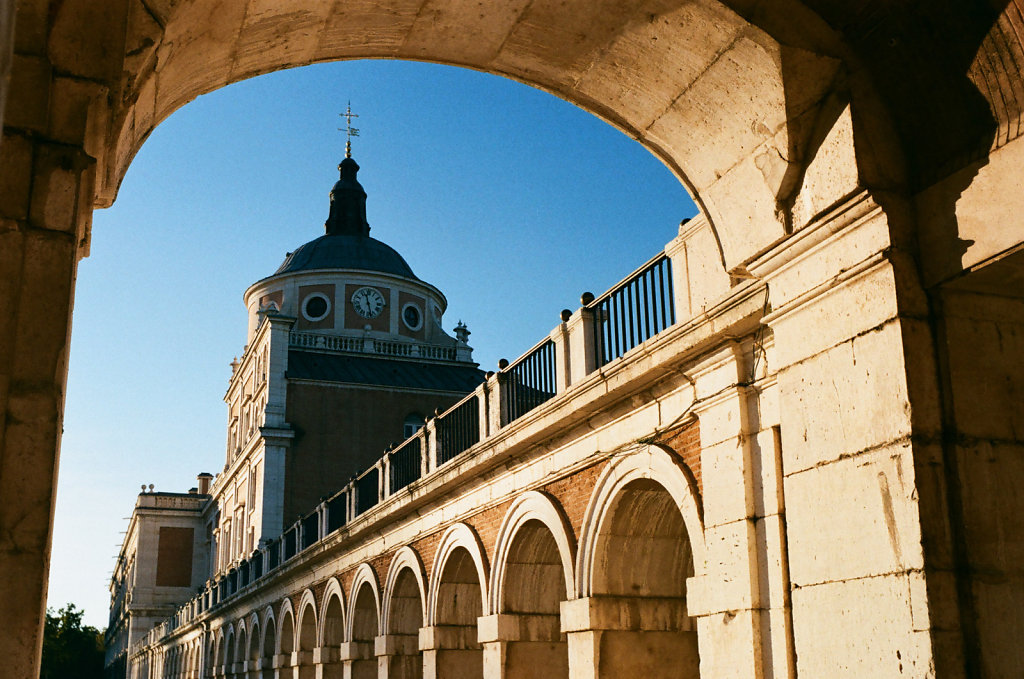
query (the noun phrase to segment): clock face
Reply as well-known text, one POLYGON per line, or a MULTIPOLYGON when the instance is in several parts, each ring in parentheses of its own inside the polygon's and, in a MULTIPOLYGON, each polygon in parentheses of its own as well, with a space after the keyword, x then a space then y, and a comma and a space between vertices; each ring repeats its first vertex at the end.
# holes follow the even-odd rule
POLYGON ((374 318, 379 315, 385 305, 385 301, 380 292, 373 288, 369 287, 363 287, 356 290, 351 297, 352 304, 357 313, 364 318, 374 318))

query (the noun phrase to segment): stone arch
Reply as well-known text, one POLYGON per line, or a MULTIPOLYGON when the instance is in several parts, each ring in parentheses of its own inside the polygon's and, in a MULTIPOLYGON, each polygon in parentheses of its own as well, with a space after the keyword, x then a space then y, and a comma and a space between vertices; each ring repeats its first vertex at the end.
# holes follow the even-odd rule
POLYGON ((343 588, 337 577, 331 577, 327 582, 321 601, 321 608, 320 625, 318 631, 318 645, 341 644, 345 639, 346 632, 345 627, 345 597, 343 588))
POLYGON ((562 566, 562 575, 567 596, 575 591, 573 567, 575 561, 576 547, 571 526, 557 502, 546 494, 538 491, 530 491, 521 495, 515 500, 507 511, 497 535, 494 563, 490 584, 489 605, 491 613, 499 613, 503 611, 504 583, 507 573, 509 551, 518 533, 530 522, 537 522, 543 525, 549 532, 557 549, 557 554, 562 566))
POLYGON ((480 615, 490 614, 488 595, 488 567, 485 553, 481 542, 475 531, 467 524, 459 523, 450 527, 442 537, 436 552, 428 590, 427 611, 427 620, 429 625, 438 624, 438 598, 445 566, 454 553, 461 548, 469 556, 477 575, 479 585, 482 591, 481 603, 482 611, 480 615))
POLYGON ((642 674, 650 679, 666 679, 677 676, 700 677, 700 661, 695 624, 689 616, 686 593, 688 579, 695 575, 696 561, 704 572, 704 541, 699 499, 693 477, 677 459, 659 447, 651 445, 611 462, 599 478, 584 517, 577 569, 577 599, 563 609, 563 628, 577 635, 579 644, 593 661, 598 679, 642 674), (602 607, 631 610, 633 618, 625 625, 614 616, 602 615, 602 607))
POLYGON ((393 556, 386 579, 382 604, 382 617, 381 628, 386 640, 387 653, 380 661, 388 664, 388 676, 417 677, 422 675, 422 662, 418 644, 419 629, 425 624, 426 615, 425 604, 426 596, 425 573, 423 564, 417 553, 409 545, 399 549, 393 556))
POLYGON ((109 148, 99 164, 97 204, 109 205, 131 159, 157 124, 189 100, 232 82, 276 70, 318 62, 362 58, 407 59, 467 67, 520 81, 554 94, 599 117, 640 142, 677 174, 718 228, 725 259, 731 268, 786 234, 785 216, 807 160, 820 147, 821 114, 847 49, 839 36, 800 2, 760 9, 752 24, 748 9, 730 0, 701 0, 657 6, 621 3, 611 13, 606 5, 544 10, 527 5, 511 13, 471 15, 454 0, 435 4, 431 21, 417 21, 393 1, 348 7, 335 15, 312 1, 285 8, 264 7, 257 22, 248 23, 243 0, 220 0, 216 31, 211 28, 210 0, 197 0, 157 10, 152 35, 136 36, 138 53, 131 62, 141 70, 126 76, 126 88, 106 134, 109 148), (474 38, 471 45, 451 30, 465 22, 474 38), (785 47, 761 27, 786 34, 785 47), (372 27, 376 40, 361 39, 361 27, 372 27), (735 201, 735 189, 743 186, 748 200, 735 201), (636 74, 649 74, 653 85, 645 86, 636 74), (794 22, 797 14, 802 33, 785 28, 794 22), (262 44, 270 33, 280 42, 262 44))
POLYGON ((314 679, 315 669, 313 662, 313 651, 317 647, 318 631, 318 617, 315 597, 310 589, 305 589, 300 600, 298 620, 296 628, 296 642, 298 679, 314 679))
POLYGON ((353 677, 376 677, 377 662, 374 652, 375 639, 381 633, 380 618, 380 602, 379 585, 375 571, 369 564, 363 563, 358 567, 352 582, 349 600, 349 613, 347 619, 347 633, 350 649, 347 659, 351 662, 351 673, 353 677))
POLYGON ((425 666, 431 667, 433 676, 457 676, 466 679, 475 679, 483 676, 483 650, 478 640, 478 619, 488 614, 488 585, 486 556, 478 536, 468 524, 460 523, 450 527, 441 538, 431 571, 427 608, 429 625, 446 631, 435 635, 431 649, 424 653, 425 666))
POLYGON ((579 555, 576 564, 576 597, 592 596, 595 548, 601 522, 624 487, 633 482, 643 479, 655 481, 670 494, 682 517, 693 555, 694 575, 704 575, 706 564, 702 502, 693 477, 682 462, 658 446, 648 445, 644 449, 614 460, 603 472, 596 484, 582 522, 579 555))
POLYGON ((324 666, 323 671, 324 677, 341 676, 343 671, 340 661, 340 648, 345 641, 346 632, 345 599, 343 589, 337 577, 331 577, 328 581, 324 591, 321 603, 320 626, 318 632, 318 642, 321 652, 321 661, 324 666))
POLYGON ((268 605, 264 610, 262 616, 262 626, 263 634, 261 642, 260 653, 262 672, 260 679, 274 679, 274 666, 278 651, 277 619, 274 613, 273 607, 268 605))
POLYGON ((260 623, 260 617, 258 611, 254 611, 249 615, 247 627, 249 631, 248 636, 248 644, 243 657, 250 663, 250 669, 255 668, 255 661, 259 660, 262 642, 262 626, 260 623))
POLYGON ((500 619, 514 619, 512 623, 505 623, 505 628, 530 629, 529 635, 507 638, 507 632, 498 632, 497 638, 485 640, 505 642, 506 654, 485 653, 485 663, 500 663, 500 667, 484 666, 486 676, 529 677, 542 670, 545 677, 569 679, 568 645, 560 627, 560 606, 575 592, 573 571, 575 544, 572 529, 559 505, 544 492, 530 491, 518 497, 509 508, 499 530, 490 585, 490 611, 500 619))
MULTIPOLYGON (((233 653, 233 666, 240 666, 247 661, 247 654, 249 634, 249 630, 244 619, 238 621, 236 628, 236 638, 234 643, 235 649, 233 653)), ((237 674, 244 674, 244 670, 240 670, 237 674)))
POLYGON ((231 667, 235 660, 234 649, 234 642, 235 638, 234 627, 232 623, 228 623, 222 639, 222 645, 223 653, 219 659, 218 664, 226 675, 231 672, 231 667))
POLYGON ((295 649, 295 615, 291 601, 288 597, 285 597, 280 607, 277 634, 276 654, 286 656, 290 655, 295 649))

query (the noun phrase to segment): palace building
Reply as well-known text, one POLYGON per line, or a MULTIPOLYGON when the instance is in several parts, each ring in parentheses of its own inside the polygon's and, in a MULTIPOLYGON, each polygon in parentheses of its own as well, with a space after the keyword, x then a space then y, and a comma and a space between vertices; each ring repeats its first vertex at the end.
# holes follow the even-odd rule
POLYGON ((323 235, 288 253, 277 271, 253 284, 243 295, 249 319, 244 356, 231 362, 232 373, 225 398, 228 414, 225 462, 219 475, 199 474, 197 486, 188 493, 141 492, 112 577, 112 604, 109 630, 111 665, 124 667, 124 650, 208 583, 235 573, 240 564, 281 536, 286 527, 315 510, 320 502, 377 462, 387 445, 411 438, 432 414, 448 408, 483 382, 484 374, 472 360, 467 328, 459 322, 453 338, 441 329, 447 302, 440 290, 416 277, 406 261, 388 245, 369 236, 365 191, 356 179, 359 168, 349 151, 339 166, 340 178, 330 192, 330 210, 323 235))

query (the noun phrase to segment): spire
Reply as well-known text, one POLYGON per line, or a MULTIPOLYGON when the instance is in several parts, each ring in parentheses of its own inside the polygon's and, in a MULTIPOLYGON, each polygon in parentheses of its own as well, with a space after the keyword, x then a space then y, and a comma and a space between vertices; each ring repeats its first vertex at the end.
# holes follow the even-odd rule
POLYGON ((346 131, 347 136, 345 157, 338 166, 340 178, 330 192, 330 210, 328 220, 324 223, 327 235, 344 235, 368 237, 369 227, 366 217, 366 194, 356 177, 359 167, 355 160, 351 158, 351 138, 358 135, 358 129, 351 127, 351 119, 359 116, 352 113, 349 105, 345 114, 339 114, 347 120, 346 131))

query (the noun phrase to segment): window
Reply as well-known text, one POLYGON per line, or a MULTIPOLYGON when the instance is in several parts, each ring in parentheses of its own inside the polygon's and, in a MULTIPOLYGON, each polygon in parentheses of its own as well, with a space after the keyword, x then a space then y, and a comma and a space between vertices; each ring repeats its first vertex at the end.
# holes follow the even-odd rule
POLYGON ((419 307, 412 303, 406 303, 402 309, 402 321, 409 330, 416 331, 422 327, 422 316, 419 307))
POLYGON ((302 313, 306 320, 313 322, 322 320, 327 316, 330 311, 330 301, 327 296, 321 293, 313 293, 305 298, 302 307, 302 313))
POLYGON ((403 437, 406 439, 416 434, 424 425, 424 418, 420 415, 413 413, 406 417, 403 424, 403 437))

